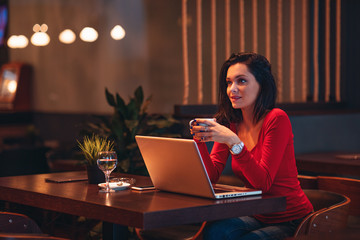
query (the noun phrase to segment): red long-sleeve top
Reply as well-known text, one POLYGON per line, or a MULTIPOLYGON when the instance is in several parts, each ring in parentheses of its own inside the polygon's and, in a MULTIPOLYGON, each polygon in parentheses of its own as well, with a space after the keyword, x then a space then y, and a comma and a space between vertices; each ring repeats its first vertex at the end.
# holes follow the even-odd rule
MULTIPOLYGON (((275 196, 286 196, 286 211, 254 216, 258 219, 266 223, 275 223, 289 221, 301 218, 305 216, 312 211, 313 207, 301 188, 297 176, 298 174, 295 159, 292 128, 290 121, 286 113, 280 109, 275 108, 266 115, 261 129, 259 134, 258 141, 254 148, 249 151, 245 146, 240 154, 236 155, 232 155, 232 170, 244 183, 246 187, 261 189, 265 194, 275 196)), ((230 153, 227 145, 215 142, 210 155, 205 143, 201 142, 197 142, 201 154, 210 179, 213 183, 217 182, 224 168, 230 153)), ((236 124, 230 124, 230 129, 236 133, 236 124)))

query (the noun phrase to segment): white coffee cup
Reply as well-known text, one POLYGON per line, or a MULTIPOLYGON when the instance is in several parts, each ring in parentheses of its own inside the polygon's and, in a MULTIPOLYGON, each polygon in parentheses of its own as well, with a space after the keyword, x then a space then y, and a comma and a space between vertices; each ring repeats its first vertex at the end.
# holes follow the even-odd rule
MULTIPOLYGON (((205 120, 212 121, 216 122, 216 119, 214 118, 195 118, 198 120, 205 120)), ((191 127, 193 123, 195 120, 196 119, 192 119, 191 121, 190 119, 189 126, 191 127)), ((207 124, 203 123, 199 123, 200 126, 209 126, 207 124)))

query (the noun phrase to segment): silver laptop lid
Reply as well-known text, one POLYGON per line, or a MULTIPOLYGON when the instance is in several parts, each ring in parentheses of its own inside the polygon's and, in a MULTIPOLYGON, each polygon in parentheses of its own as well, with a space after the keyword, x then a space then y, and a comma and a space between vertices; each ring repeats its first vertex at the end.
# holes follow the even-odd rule
POLYGON ((214 198, 214 192, 202 161, 198 159, 200 155, 197 145, 193 140, 187 139, 168 138, 144 136, 136 136, 136 140, 152 181, 155 187, 160 190, 214 198))

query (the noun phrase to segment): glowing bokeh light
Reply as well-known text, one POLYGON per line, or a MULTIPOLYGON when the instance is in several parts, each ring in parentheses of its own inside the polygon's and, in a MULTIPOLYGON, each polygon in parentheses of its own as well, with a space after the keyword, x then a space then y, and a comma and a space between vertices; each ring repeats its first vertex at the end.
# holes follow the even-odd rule
POLYGON ((62 43, 66 44, 70 44, 72 43, 76 40, 76 36, 74 32, 73 31, 69 29, 66 29, 59 34, 59 39, 62 43))
POLYGON ((50 38, 47 33, 41 32, 37 32, 33 34, 31 38, 31 43, 36 46, 45 46, 49 44, 50 40, 50 38))
POLYGON ((115 40, 120 40, 124 38, 126 33, 125 34, 125 30, 119 25, 116 25, 111 31, 110 33, 111 37, 115 40))
POLYGON ((23 48, 27 47, 28 43, 28 39, 23 35, 13 35, 8 39, 7 43, 8 47, 13 48, 23 48))
POLYGON ((40 32, 46 32, 48 30, 48 26, 46 24, 42 24, 40 27, 40 32))
POLYGON ((35 24, 33 27, 33 31, 35 32, 39 32, 41 28, 42 27, 38 24, 35 24))
POLYGON ((81 40, 85 41, 86 42, 93 42, 97 40, 98 36, 98 32, 93 28, 89 27, 86 27, 80 32, 80 36, 81 40))
POLYGON ((33 31, 35 32, 32 36, 30 40, 33 45, 38 46, 45 46, 49 44, 50 40, 50 38, 46 32, 48 30, 48 26, 46 24, 42 24, 41 27, 39 24, 35 24, 33 27, 33 31))
POLYGON ((17 82, 15 81, 10 81, 7 86, 8 92, 13 93, 15 93, 17 88, 17 82))

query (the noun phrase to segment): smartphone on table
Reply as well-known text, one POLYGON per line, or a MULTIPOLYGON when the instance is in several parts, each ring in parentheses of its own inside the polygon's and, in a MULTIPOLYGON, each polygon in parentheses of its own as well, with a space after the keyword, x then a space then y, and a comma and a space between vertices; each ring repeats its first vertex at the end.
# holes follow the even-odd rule
POLYGON ((131 187, 131 189, 139 191, 154 190, 155 190, 155 187, 152 185, 135 185, 131 187))

